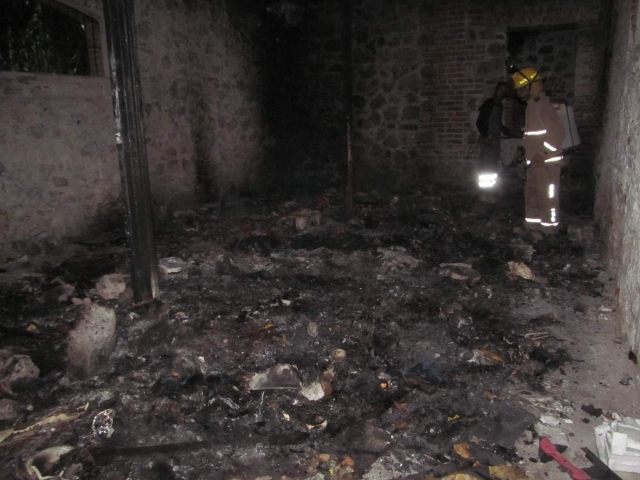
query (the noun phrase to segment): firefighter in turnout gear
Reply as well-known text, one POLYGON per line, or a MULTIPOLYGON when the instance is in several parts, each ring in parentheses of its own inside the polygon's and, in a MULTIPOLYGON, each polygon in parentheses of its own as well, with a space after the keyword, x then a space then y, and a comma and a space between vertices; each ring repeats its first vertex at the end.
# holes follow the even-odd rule
POLYGON ((525 189, 525 228, 532 230, 539 230, 546 233, 556 233, 560 216, 559 193, 560 174, 563 163, 562 147, 565 135, 564 126, 550 100, 543 91, 543 78, 537 70, 528 67, 519 70, 513 74, 514 87, 519 97, 527 102, 523 145, 525 149, 528 167, 525 189))

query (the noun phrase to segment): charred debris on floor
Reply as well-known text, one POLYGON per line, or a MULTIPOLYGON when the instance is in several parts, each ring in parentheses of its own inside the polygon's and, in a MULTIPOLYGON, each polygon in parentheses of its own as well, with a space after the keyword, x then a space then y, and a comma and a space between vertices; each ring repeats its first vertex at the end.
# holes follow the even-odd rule
POLYGON ((349 220, 342 214, 335 191, 310 201, 239 200, 176 213, 157 233, 161 299, 146 305, 133 305, 127 274, 127 251, 118 234, 60 247, 45 259, 24 257, 2 267, 0 350, 0 465, 24 479, 56 474, 63 478, 213 478, 315 478, 421 478, 465 471, 489 478, 501 478, 497 466, 519 462, 513 443, 527 430, 535 431, 541 413, 562 417, 570 407, 552 397, 544 375, 571 362, 553 328, 561 319, 554 311, 536 315, 527 306, 562 292, 599 296, 598 267, 575 239, 592 238, 579 232, 555 237, 532 236, 518 227, 519 217, 506 206, 490 217, 470 199, 422 194, 393 199, 373 194, 356 197, 356 215, 349 220))

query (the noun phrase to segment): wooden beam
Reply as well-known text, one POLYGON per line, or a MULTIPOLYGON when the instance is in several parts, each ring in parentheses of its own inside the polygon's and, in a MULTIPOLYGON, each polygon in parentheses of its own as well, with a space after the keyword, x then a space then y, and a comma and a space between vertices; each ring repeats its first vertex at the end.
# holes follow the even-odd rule
POLYGON ((131 255, 131 280, 135 303, 148 302, 158 296, 158 277, 153 232, 150 191, 142 108, 140 79, 138 67, 134 8, 134 0, 103 0, 114 113, 116 130, 116 141, 120 166, 122 188, 127 210, 127 230, 131 255))

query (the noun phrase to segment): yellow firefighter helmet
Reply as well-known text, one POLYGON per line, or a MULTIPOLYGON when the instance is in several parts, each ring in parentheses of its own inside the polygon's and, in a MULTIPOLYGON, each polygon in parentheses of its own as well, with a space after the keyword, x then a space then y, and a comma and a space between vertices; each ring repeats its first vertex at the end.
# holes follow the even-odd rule
POLYGON ((519 70, 512 75, 513 83, 514 81, 514 88, 517 89, 524 87, 536 81, 541 81, 544 77, 534 68, 530 67, 526 67, 519 70))

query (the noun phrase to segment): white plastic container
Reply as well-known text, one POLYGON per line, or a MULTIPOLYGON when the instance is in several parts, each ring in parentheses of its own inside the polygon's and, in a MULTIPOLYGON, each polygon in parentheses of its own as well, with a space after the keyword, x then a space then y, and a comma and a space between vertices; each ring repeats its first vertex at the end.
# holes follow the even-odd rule
POLYGON ((605 420, 603 424, 595 428, 595 437, 599 457, 605 463, 614 471, 640 473, 640 420, 623 416, 618 414, 614 414, 614 421, 605 420))

